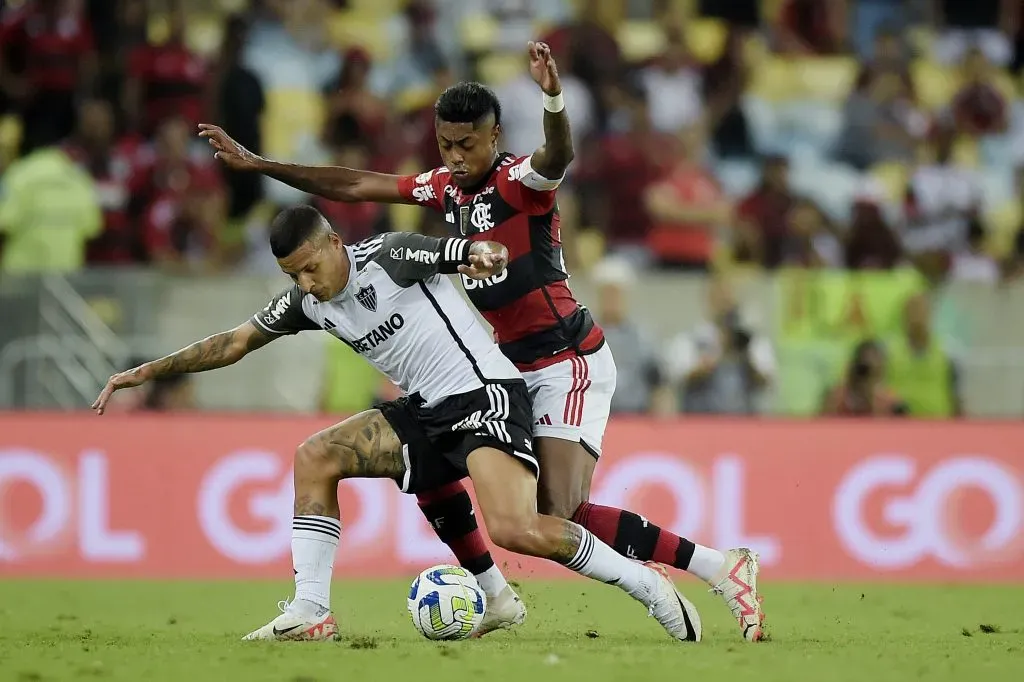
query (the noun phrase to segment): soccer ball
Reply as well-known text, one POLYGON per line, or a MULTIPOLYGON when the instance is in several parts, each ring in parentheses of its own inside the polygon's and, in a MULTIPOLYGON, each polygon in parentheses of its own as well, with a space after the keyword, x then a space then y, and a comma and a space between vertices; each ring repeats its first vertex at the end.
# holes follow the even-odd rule
POLYGON ((408 600, 408 607, 414 626, 426 638, 432 640, 459 640, 470 636, 483 620, 486 606, 486 597, 473 574, 463 568, 451 565, 437 565, 424 570, 412 583, 408 600))

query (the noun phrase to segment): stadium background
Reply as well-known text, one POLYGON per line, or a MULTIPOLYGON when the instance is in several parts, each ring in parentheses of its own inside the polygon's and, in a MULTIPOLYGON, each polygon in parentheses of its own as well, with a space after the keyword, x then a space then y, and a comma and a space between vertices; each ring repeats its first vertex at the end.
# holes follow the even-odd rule
MULTIPOLYGON (((192 133, 198 121, 219 123, 245 144, 273 158, 417 173, 438 163, 429 108, 440 89, 459 78, 478 78, 496 88, 505 106, 506 145, 524 154, 540 143, 540 95, 526 73, 525 41, 539 36, 554 46, 577 139, 577 158, 559 195, 572 288, 609 330, 619 367, 620 399, 595 487, 595 501, 622 501, 696 540, 720 546, 748 544, 762 551, 766 577, 793 580, 1011 581, 1024 578, 1024 194, 1024 102, 1021 98, 1021 8, 1015 2, 721 2, 634 0, 321 0, 186 2, 1 1, 0 53, 0 576, 288 578, 291 450, 307 433, 394 391, 342 345, 312 334, 276 343, 234 367, 122 395, 114 413, 100 420, 84 412, 109 374, 246 319, 284 282, 263 244, 268 219, 282 206, 315 200, 347 240, 387 229, 437 231, 433 217, 416 207, 332 206, 270 181, 224 175, 192 133), (909 418, 820 415, 853 378, 853 347, 868 337, 884 343, 888 365, 871 374, 870 390, 908 403, 909 418), (709 344, 721 379, 696 402, 687 379, 709 344), (908 339, 922 343, 924 360, 915 363, 908 339)), ((344 533, 338 576, 404 576, 446 557, 414 506, 385 482, 342 486, 344 533)), ((510 572, 553 577, 561 572, 514 559, 510 572)))

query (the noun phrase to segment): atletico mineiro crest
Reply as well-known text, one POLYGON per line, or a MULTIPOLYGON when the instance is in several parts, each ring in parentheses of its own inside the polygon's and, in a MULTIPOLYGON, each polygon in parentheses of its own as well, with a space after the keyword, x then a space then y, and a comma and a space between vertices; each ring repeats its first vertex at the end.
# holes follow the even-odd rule
POLYGON ((375 312, 377 308, 377 297, 375 289, 373 285, 360 288, 354 296, 358 303, 371 312, 375 312))

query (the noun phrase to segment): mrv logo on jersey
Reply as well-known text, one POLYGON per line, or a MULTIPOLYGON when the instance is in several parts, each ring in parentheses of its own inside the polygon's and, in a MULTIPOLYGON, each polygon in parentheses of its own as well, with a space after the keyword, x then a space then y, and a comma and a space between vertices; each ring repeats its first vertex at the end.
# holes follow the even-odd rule
POLYGON ((392 337, 404 326, 405 322, 401 314, 395 313, 384 323, 379 325, 365 336, 356 339, 351 342, 352 347, 359 353, 365 353, 375 348, 392 337))
POLYGON ((392 248, 390 251, 391 258, 395 260, 400 260, 413 261, 428 264, 436 264, 439 258, 439 253, 424 249, 412 249, 392 248))

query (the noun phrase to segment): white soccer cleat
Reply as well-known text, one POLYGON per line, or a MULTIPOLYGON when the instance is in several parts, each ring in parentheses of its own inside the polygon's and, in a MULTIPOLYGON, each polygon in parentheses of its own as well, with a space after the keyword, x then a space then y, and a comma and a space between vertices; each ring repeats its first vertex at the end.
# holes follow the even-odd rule
POLYGON ((510 586, 506 586, 499 595, 492 599, 488 599, 483 620, 470 637, 477 638, 499 629, 508 629, 525 621, 527 614, 527 609, 524 602, 513 590, 510 586))
POLYGON ((671 579, 665 566, 650 561, 643 564, 655 572, 657 578, 649 607, 649 615, 655 617, 658 621, 672 637, 680 641, 697 642, 701 641, 702 627, 700 617, 696 607, 680 593, 671 579))
POLYGON ((277 604, 282 613, 267 624, 243 637, 243 641, 335 641, 340 639, 339 628, 331 610, 308 602, 291 602, 284 600, 277 604))
POLYGON ((757 590, 757 580, 759 572, 759 561, 758 554, 746 548, 739 548, 725 552, 725 563, 719 574, 709 583, 714 593, 722 597, 740 626, 745 640, 756 643, 764 638, 763 625, 765 617, 762 608, 762 599, 757 590))

